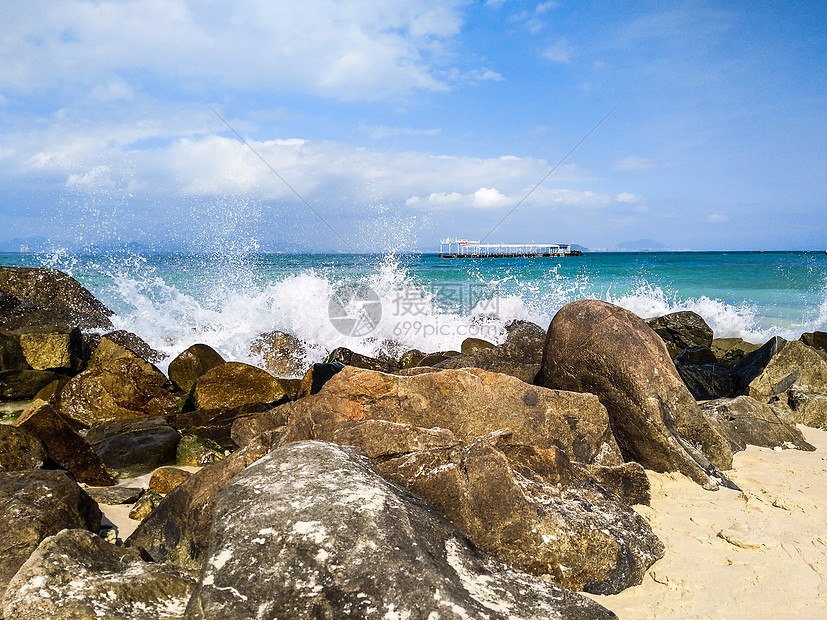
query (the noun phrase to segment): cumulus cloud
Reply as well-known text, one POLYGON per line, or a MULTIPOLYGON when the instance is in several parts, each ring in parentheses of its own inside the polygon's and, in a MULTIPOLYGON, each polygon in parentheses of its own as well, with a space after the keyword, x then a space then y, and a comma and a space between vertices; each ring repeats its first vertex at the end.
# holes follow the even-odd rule
POLYGON ((0 65, 0 87, 7 92, 28 93, 41 89, 77 84, 95 88, 120 72, 143 72, 163 80, 188 83, 194 88, 202 88, 204 83, 251 90, 271 85, 346 100, 370 100, 409 92, 415 89, 442 90, 449 86, 436 70, 449 62, 443 43, 461 32, 463 0, 446 0, 437 4, 424 0, 390 4, 381 0, 364 0, 355 11, 352 4, 329 0, 308 0, 301 2, 246 0, 205 5, 195 0, 149 0, 141 2, 67 0, 59 3, 29 3, 25 10, 1 9, 5 34, 0 40, 0 55, 7 60, 0 65))
POLYGON ((642 202, 643 198, 640 196, 630 193, 626 192, 622 192, 615 196, 615 201, 622 203, 634 204, 637 203, 642 202))
POLYGON ((543 56, 547 59, 553 62, 567 64, 572 62, 572 59, 576 52, 575 48, 567 41, 563 39, 559 40, 549 47, 543 52, 543 56))

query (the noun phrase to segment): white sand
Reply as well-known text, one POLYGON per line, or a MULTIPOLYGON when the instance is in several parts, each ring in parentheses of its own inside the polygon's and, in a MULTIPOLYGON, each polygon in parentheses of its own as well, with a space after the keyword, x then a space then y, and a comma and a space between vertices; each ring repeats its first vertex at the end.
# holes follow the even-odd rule
POLYGON ((725 489, 709 493, 680 475, 648 473, 652 488, 651 507, 636 506, 666 546, 666 555, 649 569, 642 584, 612 596, 591 596, 622 619, 677 618, 827 618, 827 432, 799 426, 808 441, 818 449, 814 452, 750 447, 735 455, 733 471, 727 472, 744 493, 725 489))

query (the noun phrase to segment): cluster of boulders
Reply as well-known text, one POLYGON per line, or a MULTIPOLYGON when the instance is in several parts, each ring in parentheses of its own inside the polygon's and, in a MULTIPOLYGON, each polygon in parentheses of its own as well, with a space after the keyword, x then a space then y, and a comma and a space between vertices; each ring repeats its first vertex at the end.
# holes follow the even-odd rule
POLYGON ((375 359, 340 347, 323 362, 304 369, 305 345, 290 334, 269 331, 250 344, 266 369, 227 360, 205 344, 194 345, 171 360, 166 375, 155 366, 161 356, 133 333, 111 331, 110 312, 72 278, 51 270, 0 268, 0 387, 8 418, 0 427, 0 505, 13 524, 0 535, 0 588, 4 618, 128 617, 132 618, 367 617, 610 618, 613 614, 575 591, 610 594, 639 583, 665 548, 633 506, 650 501, 645 469, 680 472, 709 489, 738 486, 727 475, 733 452, 750 444, 811 450, 795 423, 827 427, 827 355, 820 331, 790 343, 777 338, 760 347, 733 339, 715 340, 707 324, 695 313, 676 313, 648 322, 612 304, 589 299, 560 309, 547 330, 527 322, 513 321, 502 345, 468 338, 458 351, 401 351, 375 359), (104 504, 130 504, 138 528, 124 541, 100 513, 104 504), (128 477, 154 471, 147 489, 129 486, 128 477))

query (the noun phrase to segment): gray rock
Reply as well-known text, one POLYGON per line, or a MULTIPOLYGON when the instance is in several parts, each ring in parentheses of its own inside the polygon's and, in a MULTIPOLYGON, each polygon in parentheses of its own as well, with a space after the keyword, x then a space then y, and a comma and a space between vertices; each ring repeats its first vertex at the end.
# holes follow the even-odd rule
POLYGON ((455 369, 473 367, 509 375, 517 378, 526 383, 533 384, 541 364, 545 339, 525 337, 507 339, 505 343, 488 348, 478 350, 471 354, 455 356, 433 365, 437 368, 446 369, 455 369))
POLYGON ((735 390, 731 369, 728 365, 717 363, 700 364, 681 360, 680 355, 674 359, 677 371, 695 400, 702 401, 733 397, 735 390))
POLYGON ((89 496, 67 473, 62 471, 30 470, 26 471, 0 473, 0 513, 7 522, 0 532, 0 593, 4 592, 11 578, 45 538, 66 529, 86 529, 97 533, 101 526, 101 513, 97 505, 89 496))
POLYGON ((528 321, 522 320, 513 320, 504 325, 507 335, 505 340, 510 341, 527 338, 532 339, 540 339, 544 340, 547 334, 547 330, 538 325, 528 321))
POLYGON ((746 384, 745 393, 757 399, 766 401, 772 397, 786 392, 792 388, 808 393, 827 393, 827 359, 817 350, 799 341, 790 341, 774 353, 761 371, 746 384))
POLYGON ((738 364, 733 368, 733 378, 735 382, 735 388, 738 393, 744 393, 747 389, 751 381, 761 374, 772 358, 783 349, 787 342, 786 340, 778 336, 776 336, 760 347, 744 356, 738 364))
POLYGON ((709 347, 713 340, 713 331, 699 314, 691 311, 680 311, 648 320, 648 324, 665 342, 670 353, 674 357, 680 351, 689 347, 701 345, 709 347))
POLYGON ((812 451, 816 448, 808 443, 794 424, 784 421, 771 406, 747 396, 740 396, 733 399, 720 399, 703 403, 702 408, 709 418, 715 422, 719 430, 729 441, 734 452, 746 449, 747 444, 765 447, 794 447, 801 450, 812 451))
POLYGON ((589 599, 503 566, 478 550, 429 506, 382 477, 367 458, 354 449, 315 442, 300 442, 278 449, 250 467, 219 491, 210 538, 210 556, 185 614, 188 620, 203 618, 469 618, 611 618, 615 616, 589 599))
POLYGON ((136 473, 144 473, 166 464, 174 463, 176 459, 176 451, 180 436, 179 432, 168 424, 166 417, 160 416, 129 418, 104 422, 90 428, 85 438, 99 457, 109 468, 136 473))
POLYGON ((113 505, 134 504, 143 492, 143 488, 139 487, 119 486, 99 487, 87 487, 86 490, 90 497, 99 504, 108 505, 113 505))
POLYGON ((174 567, 144 562, 134 553, 115 546, 86 530, 68 529, 44 540, 12 579, 3 601, 4 617, 10 620, 78 620, 82 618, 127 618, 134 620, 178 619, 182 617, 196 581, 195 576, 174 567))

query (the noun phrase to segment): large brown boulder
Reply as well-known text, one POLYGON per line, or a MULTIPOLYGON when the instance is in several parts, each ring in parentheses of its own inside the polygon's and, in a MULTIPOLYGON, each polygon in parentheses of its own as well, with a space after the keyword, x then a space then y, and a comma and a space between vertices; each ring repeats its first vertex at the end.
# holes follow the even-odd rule
POLYGON ((625 458, 659 472, 678 471, 709 488, 717 488, 720 483, 733 485, 719 470, 731 468, 732 454, 729 444, 704 416, 678 374, 664 342, 643 320, 623 308, 597 300, 582 300, 565 305, 553 319, 548 332, 539 383, 547 387, 595 394, 608 411, 613 432, 625 458))
POLYGON ((36 399, 24 412, 14 424, 20 428, 37 436, 44 445, 51 460, 62 468, 70 472, 79 482, 94 486, 109 486, 115 484, 115 480, 93 448, 59 414, 51 404, 36 399))
POLYGON ((2 266, 0 270, 0 293, 8 299, 13 299, 16 303, 5 303, 0 310, 0 326, 10 330, 14 330, 33 325, 52 325, 68 331, 75 327, 82 329, 111 328, 112 324, 109 318, 113 313, 78 282, 66 274, 53 269, 12 267, 2 266))
POLYGON ((586 620, 615 616, 589 599, 504 566, 480 551, 432 508, 380 475, 369 460, 352 448, 316 442, 302 442, 279 448, 247 469, 220 490, 215 505, 208 560, 184 617, 188 620, 222 618, 488 618, 492 620, 532 620, 543 617, 586 620))
POLYGON ((199 377, 215 367, 225 363, 223 357, 211 347, 205 344, 193 344, 170 362, 168 372, 170 379, 177 389, 189 393, 192 387, 199 377))
POLYGON ((90 426, 95 423, 114 419, 133 418, 143 416, 173 416, 178 410, 176 399, 171 391, 172 387, 168 380, 157 368, 128 349, 103 337, 89 362, 87 370, 74 377, 61 391, 59 401, 60 413, 81 426, 90 426))
POLYGON ((510 429, 516 439, 547 448, 558 447, 571 459, 586 463, 617 465, 623 460, 611 432, 606 411, 595 396, 532 386, 510 376, 474 368, 436 372, 411 376, 392 375, 353 367, 346 367, 326 382, 320 392, 255 416, 239 419, 233 426, 233 438, 242 445, 241 435, 251 437, 284 424, 285 418, 300 437, 304 427, 312 427, 315 439, 333 441, 333 433, 345 423, 363 420, 383 420, 425 428, 437 427, 450 430, 457 438, 468 443, 480 436, 502 429, 510 429))
POLYGON ((800 341, 788 341, 771 357, 763 370, 748 383, 745 389, 746 394, 756 399, 765 401, 792 388, 808 393, 827 393, 827 361, 824 354, 800 341))
POLYGON ((4 518, 4 527, 0 529, 0 596, 5 591, 9 581, 37 547, 43 539, 65 529, 86 529, 96 533, 100 530, 102 516, 98 506, 76 482, 64 471, 28 470, 24 471, 0 473, 0 513, 4 518))
POLYGON ((196 382, 194 389, 194 399, 196 407, 200 409, 216 409, 225 408, 230 409, 253 403, 273 403, 285 400, 288 394, 279 380, 264 370, 241 362, 230 362, 215 367, 203 374, 196 382))
POLYGON ((113 420, 98 424, 89 429, 85 438, 106 466, 116 470, 127 471, 134 474, 147 472, 161 466, 175 462, 177 448, 180 438, 179 432, 170 426, 166 418, 161 416, 143 417, 113 420))
POLYGON ((27 328, 19 337, 20 345, 28 363, 34 370, 53 370, 61 372, 74 374, 81 370, 89 356, 89 352, 80 330, 76 328, 69 331, 62 331, 56 328, 45 326, 37 328, 27 328))

